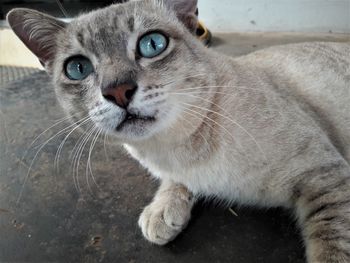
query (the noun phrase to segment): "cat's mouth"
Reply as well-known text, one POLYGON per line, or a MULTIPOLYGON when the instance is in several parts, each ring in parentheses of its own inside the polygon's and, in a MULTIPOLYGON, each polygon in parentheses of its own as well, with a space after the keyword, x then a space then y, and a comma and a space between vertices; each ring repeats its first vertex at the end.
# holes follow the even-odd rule
POLYGON ((116 131, 120 131, 124 129, 127 126, 131 126, 129 125, 136 126, 143 126, 147 124, 155 122, 156 118, 154 117, 147 116, 143 116, 135 114, 127 113, 125 116, 123 121, 116 127, 116 131))

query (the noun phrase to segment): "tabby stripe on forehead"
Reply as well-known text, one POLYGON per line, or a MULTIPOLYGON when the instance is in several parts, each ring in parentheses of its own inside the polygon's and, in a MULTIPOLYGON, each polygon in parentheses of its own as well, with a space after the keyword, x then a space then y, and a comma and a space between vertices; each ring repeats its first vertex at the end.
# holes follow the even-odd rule
POLYGON ((86 28, 88 30, 89 36, 85 43, 85 48, 86 48, 92 52, 96 57, 96 58, 100 59, 100 53, 98 51, 94 38, 94 31, 91 26, 91 25, 88 24, 86 28))
POLYGON ((132 17, 130 18, 129 18, 127 22, 128 26, 128 28, 130 31, 131 32, 135 31, 134 30, 134 18, 132 17))
POLYGON ((82 32, 78 32, 77 37, 77 39, 81 46, 84 47, 85 46, 84 43, 84 36, 82 32))
POLYGON ((112 43, 110 37, 111 37, 110 33, 107 28, 100 28, 96 34, 95 35, 93 41, 97 41, 100 46, 104 47, 104 49, 111 49, 112 43))

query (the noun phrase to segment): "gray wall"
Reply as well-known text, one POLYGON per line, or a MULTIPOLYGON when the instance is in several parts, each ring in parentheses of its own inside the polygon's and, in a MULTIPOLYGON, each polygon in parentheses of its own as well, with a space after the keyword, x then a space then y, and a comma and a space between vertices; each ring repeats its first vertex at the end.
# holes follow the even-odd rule
POLYGON ((292 32, 296 31, 301 32, 321 32, 350 33, 350 0, 199 0, 199 5, 200 17, 211 30, 224 32, 231 31, 279 31, 292 32))

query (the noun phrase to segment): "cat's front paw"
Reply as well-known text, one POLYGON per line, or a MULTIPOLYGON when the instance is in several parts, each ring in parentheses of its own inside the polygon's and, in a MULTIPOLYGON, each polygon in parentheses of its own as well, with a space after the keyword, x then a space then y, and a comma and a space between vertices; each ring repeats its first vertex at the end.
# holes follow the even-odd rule
POLYGON ((138 223, 140 227, 145 238, 151 242, 160 245, 164 245, 170 241, 171 241, 186 227, 191 215, 191 211, 192 205, 191 201, 180 199, 168 199, 166 200, 158 200, 154 201, 149 205, 145 208, 140 217, 138 223))

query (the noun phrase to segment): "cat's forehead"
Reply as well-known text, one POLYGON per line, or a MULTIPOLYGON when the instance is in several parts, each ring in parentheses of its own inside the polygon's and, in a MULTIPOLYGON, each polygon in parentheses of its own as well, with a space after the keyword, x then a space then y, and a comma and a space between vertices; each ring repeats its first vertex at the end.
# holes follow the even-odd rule
POLYGON ((71 29, 76 32, 85 32, 89 33, 93 36, 101 31, 105 31, 109 29, 114 32, 123 32, 128 33, 137 30, 143 30, 149 28, 161 27, 162 25, 163 12, 153 4, 151 4, 147 1, 142 1, 140 2, 131 2, 123 4, 116 4, 103 9, 97 10, 88 14, 82 15, 72 22, 71 29))
POLYGON ((79 17, 70 24, 67 29, 67 34, 69 34, 71 39, 77 40, 83 48, 89 49, 90 51, 111 52, 111 47, 115 47, 121 51, 126 48, 127 43, 126 43, 130 35, 139 35, 149 30, 159 30, 170 31, 176 27, 176 25, 171 26, 171 21, 160 7, 149 1, 136 1, 123 4, 115 4, 103 9, 97 10, 79 17))

